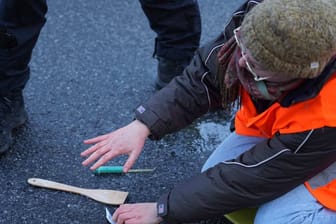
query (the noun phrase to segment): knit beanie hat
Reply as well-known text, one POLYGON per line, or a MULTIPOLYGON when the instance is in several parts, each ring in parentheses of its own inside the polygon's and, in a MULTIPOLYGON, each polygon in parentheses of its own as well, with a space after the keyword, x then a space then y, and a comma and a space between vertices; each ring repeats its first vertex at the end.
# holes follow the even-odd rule
POLYGON ((318 76, 331 58, 336 52, 336 0, 264 0, 263 2, 255 6, 245 17, 241 25, 240 34, 242 43, 256 61, 267 71, 282 74, 292 78, 312 78, 318 76))

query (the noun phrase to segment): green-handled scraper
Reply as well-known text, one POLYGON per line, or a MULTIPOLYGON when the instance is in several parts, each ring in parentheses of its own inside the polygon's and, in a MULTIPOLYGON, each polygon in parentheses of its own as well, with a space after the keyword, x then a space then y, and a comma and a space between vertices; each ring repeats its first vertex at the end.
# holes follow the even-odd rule
MULTIPOLYGON (((114 173, 124 173, 123 170, 123 166, 102 166, 98 168, 94 171, 95 174, 99 174, 114 173)), ((139 173, 140 172, 151 172, 155 170, 155 168, 151 169, 131 169, 127 172, 139 173)))

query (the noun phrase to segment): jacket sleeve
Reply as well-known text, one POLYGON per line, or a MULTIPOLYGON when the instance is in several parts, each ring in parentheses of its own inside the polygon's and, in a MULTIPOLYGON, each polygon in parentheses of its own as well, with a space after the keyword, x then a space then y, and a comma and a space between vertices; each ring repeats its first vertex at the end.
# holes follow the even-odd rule
POLYGON ((196 51, 191 63, 187 66, 182 75, 175 78, 164 88, 155 94, 145 103, 138 106, 135 111, 135 117, 149 128, 151 132, 150 138, 156 140, 160 139, 165 135, 179 130, 187 126, 193 121, 210 110, 221 107, 221 99, 218 80, 218 65, 217 54, 221 47, 233 34, 233 30, 240 25, 245 15, 256 5, 263 0, 248 0, 236 10, 226 25, 224 31, 216 38, 203 46, 196 51))
POLYGON ((218 38, 197 50, 190 64, 187 66, 182 75, 176 77, 165 87, 152 96, 147 102, 140 105, 136 108, 135 113, 136 118, 146 125, 151 130, 151 139, 160 139, 166 134, 177 131, 191 123, 197 118, 211 110, 220 107, 220 94, 218 82, 216 78, 217 53, 221 45, 224 41, 224 37, 222 33, 218 38))
POLYGON ((277 135, 270 139, 260 143, 233 160, 223 162, 192 178, 188 181, 177 186, 168 193, 160 197, 158 201, 158 205, 165 206, 167 223, 173 223, 197 221, 208 218, 229 213, 236 210, 249 207, 256 207, 262 204, 278 197, 306 181, 327 167, 335 161, 336 155, 336 128, 326 127, 295 134, 277 135))

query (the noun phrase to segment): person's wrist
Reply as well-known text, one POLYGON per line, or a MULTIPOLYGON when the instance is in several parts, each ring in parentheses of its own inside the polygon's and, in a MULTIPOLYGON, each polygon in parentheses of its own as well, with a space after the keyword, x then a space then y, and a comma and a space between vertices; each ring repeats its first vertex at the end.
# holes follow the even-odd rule
POLYGON ((150 130, 145 124, 140 121, 136 119, 133 122, 144 136, 144 137, 148 137, 150 134, 150 130))

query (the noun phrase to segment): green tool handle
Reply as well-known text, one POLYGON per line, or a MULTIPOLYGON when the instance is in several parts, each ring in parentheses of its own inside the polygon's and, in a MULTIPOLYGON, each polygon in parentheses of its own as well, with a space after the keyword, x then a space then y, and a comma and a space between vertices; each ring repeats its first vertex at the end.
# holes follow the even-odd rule
MULTIPOLYGON (((123 170, 123 166, 102 166, 98 168, 93 172, 96 174, 113 173, 124 173, 123 170)), ((130 173, 134 173, 147 172, 151 172, 155 170, 155 168, 151 169, 131 169, 127 171, 130 173)))
POLYGON ((98 168, 94 171, 95 174, 110 173, 124 173, 123 170, 123 166, 102 166, 98 168))

